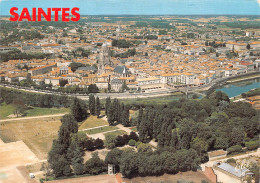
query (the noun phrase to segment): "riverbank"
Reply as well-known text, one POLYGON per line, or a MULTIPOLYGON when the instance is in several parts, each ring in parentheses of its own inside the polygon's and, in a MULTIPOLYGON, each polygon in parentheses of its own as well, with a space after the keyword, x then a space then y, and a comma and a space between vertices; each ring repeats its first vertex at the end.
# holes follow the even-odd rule
POLYGON ((260 73, 258 73, 255 75, 250 77, 246 77, 246 76, 239 79, 236 79, 228 80, 227 83, 233 83, 237 82, 244 81, 252 79, 260 78, 260 73))

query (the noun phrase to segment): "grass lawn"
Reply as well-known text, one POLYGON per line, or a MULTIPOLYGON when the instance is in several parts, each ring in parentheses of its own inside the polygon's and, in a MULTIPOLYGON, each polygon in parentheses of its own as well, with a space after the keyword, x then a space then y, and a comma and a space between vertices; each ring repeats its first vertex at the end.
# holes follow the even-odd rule
POLYGON ((32 116, 50 115, 54 114, 65 113, 69 112, 71 110, 68 108, 45 108, 33 107, 33 108, 26 111, 25 113, 27 117, 32 116))
MULTIPOLYGON (((63 113, 69 112, 70 109, 68 108, 48 108, 32 107, 24 112, 24 117, 29 117, 36 116, 49 115, 63 113)), ((9 104, 2 103, 0 107, 0 119, 7 119, 9 115, 13 114, 14 109, 15 109, 13 105, 9 104)))
POLYGON ((90 135, 100 133, 114 130, 118 129, 120 129, 114 126, 104 126, 106 127, 102 127, 89 130, 85 131, 88 132, 86 133, 90 135))
POLYGON ((126 134, 128 133, 123 130, 117 130, 117 131, 105 133, 105 135, 112 135, 117 136, 126 134))
POLYGON ((134 104, 139 105, 143 104, 145 105, 162 104, 168 104, 172 102, 173 101, 174 101, 178 100, 184 96, 185 95, 177 93, 169 96, 156 97, 146 98, 129 99, 119 99, 119 101, 124 103, 125 104, 133 105, 134 104))
POLYGON ((14 106, 10 105, 11 104, 8 105, 4 103, 2 103, 0 107, 0 119, 4 119, 11 114, 13 114, 14 108, 15 110, 14 106))
POLYGON ((95 116, 91 116, 89 117, 79 126, 79 130, 83 130, 84 129, 96 127, 101 126, 108 125, 108 122, 100 118, 98 118, 95 116))
POLYGON ((47 154, 51 148, 52 144, 52 141, 56 138, 57 138, 59 128, 61 124, 60 119, 60 117, 47 117, 49 118, 32 119, 28 120, 24 120, 5 122, 1 123, 0 128, 1 133, 0 134, 1 139, 6 143, 21 140, 23 140, 26 145, 32 150, 39 159, 45 159, 47 158, 47 154))

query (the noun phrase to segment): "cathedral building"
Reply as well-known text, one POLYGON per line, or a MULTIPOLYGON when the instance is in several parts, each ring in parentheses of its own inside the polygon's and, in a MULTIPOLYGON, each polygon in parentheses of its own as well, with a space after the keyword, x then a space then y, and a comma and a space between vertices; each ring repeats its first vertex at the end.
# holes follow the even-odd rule
POLYGON ((99 54, 98 65, 98 74, 100 75, 104 73, 105 73, 105 67, 109 66, 112 67, 113 67, 113 64, 111 60, 110 54, 110 50, 105 43, 104 45, 103 43, 101 50, 99 54))

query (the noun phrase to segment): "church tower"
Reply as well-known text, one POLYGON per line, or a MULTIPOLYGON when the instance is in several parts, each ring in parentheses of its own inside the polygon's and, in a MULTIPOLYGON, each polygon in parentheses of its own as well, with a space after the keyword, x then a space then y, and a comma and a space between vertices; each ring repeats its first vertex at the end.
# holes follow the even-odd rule
POLYGON ((99 54, 98 65, 98 74, 101 74, 105 72, 105 69, 103 69, 107 66, 113 66, 113 62, 112 64, 110 56, 110 51, 106 44, 103 44, 99 54))

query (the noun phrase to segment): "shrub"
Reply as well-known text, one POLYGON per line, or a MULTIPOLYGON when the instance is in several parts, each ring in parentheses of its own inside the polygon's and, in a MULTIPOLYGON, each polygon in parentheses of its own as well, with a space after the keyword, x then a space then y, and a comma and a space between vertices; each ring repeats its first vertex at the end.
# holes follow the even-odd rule
POLYGON ((241 94, 242 98, 246 98, 247 95, 244 93, 241 94))
POLYGON ((137 141, 135 144, 136 148, 137 147, 142 143, 141 141, 137 141))
POLYGON ((109 149, 112 149, 116 147, 115 143, 110 143, 105 146, 109 149))
POLYGON ((248 150, 253 150, 258 148, 259 146, 260 141, 259 143, 259 141, 248 141, 250 142, 245 142, 245 146, 246 146, 248 150))
POLYGON ((235 164, 236 162, 237 161, 233 158, 231 158, 226 161, 228 164, 235 164))
POLYGON ((241 152, 242 150, 242 146, 240 145, 235 145, 230 147, 227 149, 227 150, 229 154, 236 152, 241 152))
POLYGON ((130 146, 135 146, 136 142, 135 140, 131 139, 130 139, 128 143, 130 146))

